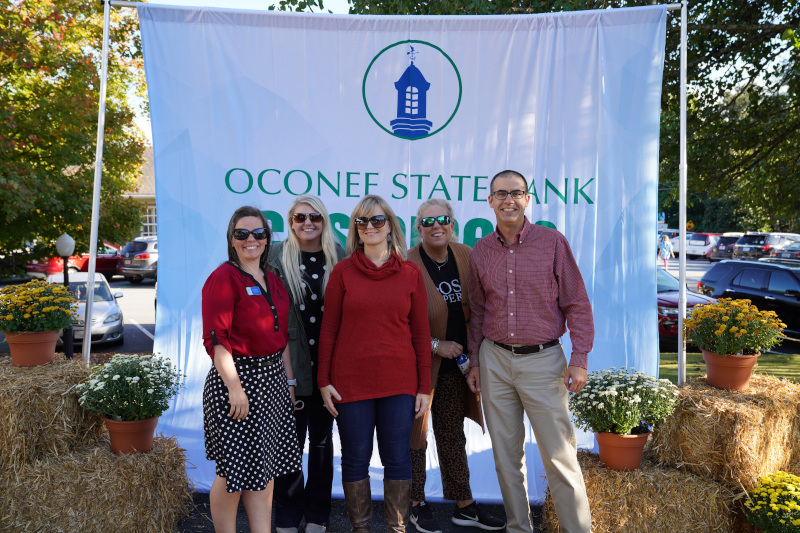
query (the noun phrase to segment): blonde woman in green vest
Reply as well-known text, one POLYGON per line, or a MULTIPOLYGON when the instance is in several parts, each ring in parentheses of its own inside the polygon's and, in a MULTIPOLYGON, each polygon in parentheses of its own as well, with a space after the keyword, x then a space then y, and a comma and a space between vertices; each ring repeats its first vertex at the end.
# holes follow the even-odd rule
POLYGON ((344 257, 345 251, 334 236, 328 211, 317 196, 303 195, 296 198, 290 207, 287 215, 288 235, 285 240, 271 247, 268 263, 287 288, 291 302, 289 314, 289 342, 295 379, 296 407, 294 411, 300 449, 304 449, 307 432, 309 437, 308 474, 305 484, 302 471, 276 478, 274 494, 276 533, 296 533, 303 518, 306 522, 305 533, 325 533, 329 521, 333 473, 332 415, 325 408, 317 384, 317 349, 324 305, 324 295, 327 282, 335 264, 344 257))
POLYGON ((479 394, 470 392, 463 375, 456 362, 457 357, 466 352, 468 327, 470 316, 467 285, 471 248, 456 242, 454 230, 454 212, 449 202, 441 199, 429 199, 418 207, 416 223, 422 241, 408 252, 408 260, 418 264, 423 274, 427 293, 429 326, 431 331, 432 375, 431 407, 424 417, 416 420, 412 429, 411 446, 412 468, 412 498, 411 521, 420 533, 440 533, 441 529, 425 499, 427 430, 428 416, 430 412, 439 460, 444 499, 457 501, 451 521, 457 525, 475 527, 487 530, 502 530, 505 526, 505 522, 487 514, 474 501, 469 483, 469 470, 465 448, 464 417, 470 418, 483 427, 479 394))

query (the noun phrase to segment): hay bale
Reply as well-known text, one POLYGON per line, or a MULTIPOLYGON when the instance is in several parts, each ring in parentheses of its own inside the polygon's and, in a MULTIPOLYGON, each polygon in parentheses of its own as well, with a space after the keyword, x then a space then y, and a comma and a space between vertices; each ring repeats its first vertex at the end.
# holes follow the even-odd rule
POLYGON ((0 484, 0 530, 14 532, 76 532, 91 533, 128 531, 133 532, 170 532, 174 530, 176 522, 188 515, 192 505, 191 488, 186 472, 184 450, 179 447, 176 437, 166 438, 162 436, 155 439, 153 451, 146 453, 116 455, 111 452, 109 443, 103 439, 98 446, 80 448, 69 454, 56 456, 52 455, 20 468, 15 475, 7 470, 0 484))
MULTIPOLYGON (((713 532, 727 533, 734 530, 734 491, 717 482, 690 473, 664 467, 645 458, 640 469, 633 471, 617 471, 601 466, 598 455, 587 452, 578 452, 578 459, 583 473, 592 515, 592 533, 601 533, 625 531, 646 533, 713 532)), ((560 531, 552 498, 548 489, 543 511, 543 525, 546 531, 553 533, 560 531)))
POLYGON ((800 459, 800 385, 793 382, 755 373, 752 377, 750 388, 745 391, 725 391, 708 386, 704 378, 696 378, 680 389, 678 406, 669 419, 656 428, 650 440, 650 452, 657 462, 706 476, 726 484, 734 490, 750 489, 757 484, 761 476, 780 470, 786 470, 800 459))
POLYGON ((16 469, 48 454, 59 455, 67 453, 80 446, 96 443, 104 429, 101 417, 87 412, 79 406, 75 386, 85 380, 89 374, 88 368, 80 362, 59 358, 53 363, 30 368, 14 367, 10 363, 0 362, 0 419, 3 423, 0 433, 0 469, 16 469))

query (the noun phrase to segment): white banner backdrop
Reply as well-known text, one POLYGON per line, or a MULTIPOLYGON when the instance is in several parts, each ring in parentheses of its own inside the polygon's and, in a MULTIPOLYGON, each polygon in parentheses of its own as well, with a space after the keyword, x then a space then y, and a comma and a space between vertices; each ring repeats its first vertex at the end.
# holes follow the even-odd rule
MULTIPOLYGON (((202 426, 202 385, 211 363, 201 344, 201 288, 208 274, 226 259, 225 229, 234 209, 251 204, 265 211, 279 240, 285 237, 287 207, 297 194, 319 194, 332 214, 337 235, 344 239, 351 209, 364 194, 378 194, 388 199, 409 229, 420 201, 432 197, 449 198, 456 210, 459 240, 470 245, 494 229, 494 216, 487 203, 490 177, 507 167, 522 172, 530 180, 529 220, 554 226, 569 238, 594 308, 596 336, 588 370, 627 365, 657 376, 658 366, 654 247, 660 98, 665 42, 665 6, 526 16, 395 17, 339 16, 174 7, 138 4, 153 129, 160 257, 155 351, 170 356, 188 376, 187 385, 160 420, 160 431, 177 434, 192 466, 189 471, 199 490, 209 490, 215 467, 205 459, 202 426)), ((475 497, 484 501, 500 501, 489 436, 467 422, 469 460, 475 497)), ((544 499, 544 475, 535 440, 526 419, 529 493, 532 502, 544 499)), ((434 501, 442 495, 435 447, 429 434, 427 495, 434 501)), ((372 464, 373 494, 382 494, 382 473, 376 449, 372 464)), ((593 436, 579 431, 579 447, 593 448, 593 436)), ((341 495, 341 477, 336 473, 333 493, 341 495)))

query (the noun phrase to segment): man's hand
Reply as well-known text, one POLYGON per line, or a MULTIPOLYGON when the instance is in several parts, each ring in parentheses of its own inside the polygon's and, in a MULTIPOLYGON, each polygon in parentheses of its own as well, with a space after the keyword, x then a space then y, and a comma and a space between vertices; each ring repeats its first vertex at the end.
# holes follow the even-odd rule
POLYGON ((467 383, 470 389, 474 393, 480 393, 480 370, 478 366, 469 368, 469 372, 466 376, 467 383))
POLYGON ((583 368, 575 366, 568 366, 564 383, 568 390, 575 393, 580 392, 585 386, 587 379, 587 370, 583 368))

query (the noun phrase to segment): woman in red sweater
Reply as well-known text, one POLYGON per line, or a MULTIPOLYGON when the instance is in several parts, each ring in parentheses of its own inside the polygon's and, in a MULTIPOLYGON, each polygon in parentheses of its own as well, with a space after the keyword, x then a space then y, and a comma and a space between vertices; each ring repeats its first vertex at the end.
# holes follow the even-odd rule
POLYGON ((405 236, 391 207, 379 196, 370 195, 361 199, 351 215, 347 246, 348 258, 339 262, 330 276, 325 295, 325 309, 320 336, 318 382, 326 407, 337 420, 342 449, 342 479, 349 518, 356 533, 369 532, 372 513, 369 466, 375 432, 384 471, 385 520, 389 531, 403 533, 408 522, 411 480, 411 465, 409 443, 413 421, 424 414, 430 402, 430 333, 427 315, 427 295, 420 268, 406 260, 405 236))

